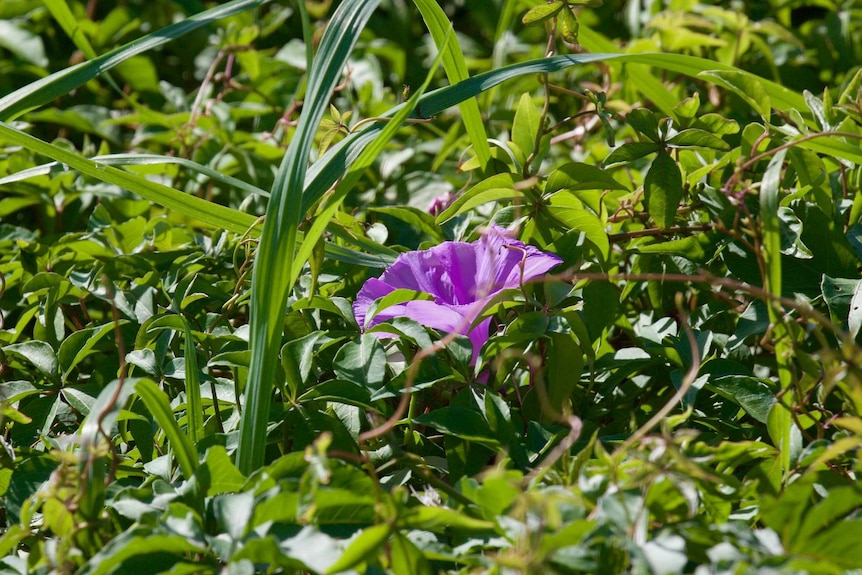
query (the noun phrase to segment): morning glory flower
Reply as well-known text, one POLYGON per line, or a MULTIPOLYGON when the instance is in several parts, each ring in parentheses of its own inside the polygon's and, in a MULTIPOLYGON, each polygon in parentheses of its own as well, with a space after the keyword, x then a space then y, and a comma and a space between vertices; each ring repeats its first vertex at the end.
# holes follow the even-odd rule
MULTIPOLYGON (((491 318, 486 318, 473 327, 475 321, 494 298, 503 291, 515 288, 544 274, 563 261, 558 256, 546 253, 512 238, 510 232, 493 224, 477 241, 471 243, 461 242, 445 242, 430 249, 404 253, 378 278, 369 279, 360 290, 353 306, 357 323, 364 330, 397 317, 408 317, 425 326, 444 332, 465 335, 471 340, 473 353, 471 364, 476 363, 480 349, 489 338, 491 318), (430 295, 433 299, 408 301, 387 307, 369 319, 368 311, 373 302, 398 289, 406 289, 430 295)), ((382 337, 391 337, 391 334, 376 334, 382 337)))

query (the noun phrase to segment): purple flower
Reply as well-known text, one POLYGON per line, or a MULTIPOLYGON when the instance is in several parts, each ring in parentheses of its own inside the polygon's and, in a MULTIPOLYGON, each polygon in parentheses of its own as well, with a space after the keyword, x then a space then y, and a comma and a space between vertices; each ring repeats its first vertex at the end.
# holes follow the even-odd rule
POLYGON ((429 206, 428 210, 430 214, 436 216, 443 212, 451 203, 453 199, 453 194, 449 191, 446 192, 436 197, 429 206))
MULTIPOLYGON (((512 238, 506 229, 492 225, 479 240, 472 243, 460 242, 445 242, 428 250, 404 253, 378 278, 369 279, 359 292, 353 307, 356 320, 363 330, 397 317, 408 317, 426 326, 443 332, 467 335, 471 341, 473 350, 472 364, 476 363, 480 349, 489 338, 490 317, 470 328, 493 298, 504 290, 518 288, 525 282, 540 276, 563 261, 558 256, 546 253, 512 238), (433 300, 413 300, 387 307, 371 318, 367 318, 368 309, 374 301, 387 295, 397 289, 406 289, 429 294, 433 300)), ((390 334, 377 334, 385 337, 390 334)))

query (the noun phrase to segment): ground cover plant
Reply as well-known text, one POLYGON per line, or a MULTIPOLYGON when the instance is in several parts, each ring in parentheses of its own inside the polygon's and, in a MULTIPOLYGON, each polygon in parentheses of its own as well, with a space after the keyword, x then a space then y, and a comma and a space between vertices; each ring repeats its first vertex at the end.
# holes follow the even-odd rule
POLYGON ((862 23, 857 2, 590 2, 522 0, 236 0, 225 2, 15 0, 0 5, 0 573, 563 573, 862 573, 862 493, 858 455, 862 439, 862 290, 859 272, 862 255, 862 23))

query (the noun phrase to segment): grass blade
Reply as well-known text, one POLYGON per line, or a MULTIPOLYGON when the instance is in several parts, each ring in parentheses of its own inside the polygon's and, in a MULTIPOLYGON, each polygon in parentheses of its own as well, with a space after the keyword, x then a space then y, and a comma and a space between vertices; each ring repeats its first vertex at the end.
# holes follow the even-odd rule
POLYGON ((299 225, 306 211, 303 207, 303 192, 308 160, 318 126, 358 36, 380 0, 345 0, 338 7, 324 34, 313 66, 310 71, 305 103, 297 127, 275 180, 266 216, 252 279, 250 321, 251 362, 241 422, 236 464, 242 473, 249 474, 263 464, 266 445, 266 434, 273 384, 276 378, 285 309, 294 271, 299 225))
MULTIPOLYGON (((414 0, 436 45, 438 50, 443 55, 443 64, 449 83, 453 85, 466 80, 469 76, 463 54, 454 34, 450 34, 451 24, 445 13, 435 0, 414 0)), ((491 158, 489 145, 477 100, 473 97, 460 103, 459 107, 466 130, 470 138, 479 161, 483 169, 491 158)))
POLYGON ((164 207, 192 218, 211 226, 242 234, 255 224, 256 218, 250 215, 178 191, 114 167, 95 162, 64 149, 31 136, 0 121, 0 139, 22 146, 32 151, 53 159, 93 178, 116 185, 164 207))
MULTIPOLYGON (((269 197, 270 193, 236 178, 225 175, 209 167, 181 157, 159 155, 155 154, 111 154, 92 157, 91 160, 100 164, 113 166, 138 165, 152 165, 175 164, 186 168, 211 178, 224 184, 252 194, 269 197)), ((51 162, 12 174, 0 179, 0 185, 21 181, 34 177, 50 174, 61 165, 57 162, 51 162)))
POLYGON ((67 94, 110 69, 134 56, 168 43, 194 30, 207 25, 213 21, 261 6, 271 0, 234 0, 166 27, 107 53, 99 57, 65 69, 29 84, 0 99, 0 120, 9 121, 29 110, 39 107, 67 94))
POLYGON ((148 379, 140 379, 135 385, 135 391, 145 404, 148 410, 164 433, 167 440, 172 448, 182 474, 186 480, 191 479, 198 465, 198 458, 194 446, 185 434, 181 431, 172 411, 166 394, 152 381, 148 379))

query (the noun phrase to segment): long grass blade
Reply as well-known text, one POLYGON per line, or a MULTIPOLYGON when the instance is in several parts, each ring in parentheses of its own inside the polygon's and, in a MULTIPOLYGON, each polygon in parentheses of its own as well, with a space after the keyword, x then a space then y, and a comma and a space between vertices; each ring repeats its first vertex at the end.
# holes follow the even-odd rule
POLYGON ((48 103, 57 98, 67 94, 110 69, 132 57, 168 43, 194 30, 207 25, 216 20, 231 16, 263 5, 271 0, 234 0, 166 27, 107 53, 99 57, 65 69, 43 78, 0 98, 0 120, 8 122, 25 112, 48 103))
POLYGON ((143 401, 148 410, 164 433, 167 440, 173 451, 183 477, 187 480, 191 479, 198 464, 198 458, 194 447, 188 437, 180 430, 166 395, 154 382, 148 379, 140 379, 135 385, 135 391, 143 401))
MULTIPOLYGON (((310 257, 315 244, 319 240, 331 219, 347 195, 354 187, 366 169, 371 166, 389 142, 396 134, 418 103, 431 81, 444 56, 440 51, 424 82, 392 119, 383 128, 375 139, 367 146, 363 150, 344 177, 340 180, 334 192, 327 200, 325 204, 316 216, 311 228, 306 233, 298 251, 296 260, 290 280, 291 285, 297 280, 300 268, 310 257)), ((444 38, 444 42, 453 36, 451 25, 449 31, 444 38)))
MULTIPOLYGON (((160 165, 175 164, 191 170, 239 190, 269 198, 269 192, 238 179, 223 174, 207 166, 192 161, 185 158, 152 154, 111 154, 96 156, 89 159, 100 164, 115 166, 142 165, 160 165)), ((0 179, 0 185, 4 185, 43 175, 49 175, 55 170, 61 170, 61 164, 57 162, 51 162, 23 170, 0 179)))
POLYGON ((242 234, 255 224, 256 217, 181 192, 114 167, 95 162, 67 150, 41 140, 12 127, 0 121, 0 139, 18 145, 67 165, 85 175, 116 185, 164 207, 211 226, 242 234))
MULTIPOLYGON (((516 64, 474 76, 457 84, 436 90, 424 95, 420 101, 423 114, 432 116, 511 79, 528 74, 554 73, 575 65, 608 61, 631 62, 648 65, 680 73, 692 77, 710 69, 739 70, 706 59, 676 54, 641 53, 637 54, 585 54, 554 56, 516 64)), ((309 169, 303 210, 317 202, 341 175, 345 166, 350 166, 383 127, 378 123, 350 135, 333 146, 309 169)), ((804 97, 768 80, 759 79, 774 103, 784 109, 795 108, 807 119, 804 97)), ((803 145, 811 149, 819 148, 852 160, 859 155, 858 149, 853 153, 852 146, 833 140, 831 145, 825 144, 826 140, 813 140, 803 145)), ((401 108, 395 107, 383 117, 395 114, 401 108)))
POLYGON ((285 310, 295 263, 299 225, 304 217, 303 192, 308 160, 315 134, 355 42, 380 0, 345 0, 338 7, 324 34, 309 77, 308 87, 298 125, 276 177, 268 207, 252 279, 250 321, 251 362, 235 463, 243 474, 249 474, 263 464, 266 445, 266 435, 273 383, 276 379, 285 310))
MULTIPOLYGON (((450 84, 456 84, 465 80, 469 77, 464 56, 456 37, 448 32, 451 30, 451 24, 445 13, 435 0, 412 0, 419 10, 426 25, 439 51, 443 57, 443 66, 450 84)), ((491 157, 490 148, 476 97, 467 99, 460 103, 459 107, 464 125, 470 138, 480 164, 484 168, 491 157)))

